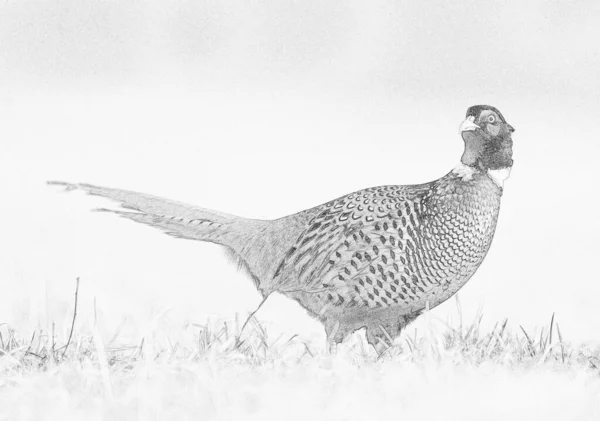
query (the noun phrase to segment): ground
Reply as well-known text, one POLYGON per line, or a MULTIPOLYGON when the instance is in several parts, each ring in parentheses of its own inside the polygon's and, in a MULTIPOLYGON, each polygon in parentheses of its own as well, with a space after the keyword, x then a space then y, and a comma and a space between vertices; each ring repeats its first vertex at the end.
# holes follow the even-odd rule
POLYGON ((340 347, 335 355, 328 355, 319 347, 295 337, 271 339, 262 324, 253 318, 243 333, 236 322, 219 321, 204 325, 190 324, 165 331, 157 328, 136 345, 117 344, 118 337, 104 343, 94 326, 73 333, 71 341, 53 342, 43 331, 22 340, 6 323, 2 327, 0 362, 0 420, 189 420, 262 420, 275 419, 298 420, 355 420, 394 418, 409 420, 533 420, 600 420, 600 349, 572 346, 563 342, 558 325, 553 321, 535 337, 524 331, 510 332, 502 321, 490 332, 480 331, 480 318, 467 326, 448 326, 428 332, 407 332, 381 357, 366 344, 364 335, 356 335, 340 347))

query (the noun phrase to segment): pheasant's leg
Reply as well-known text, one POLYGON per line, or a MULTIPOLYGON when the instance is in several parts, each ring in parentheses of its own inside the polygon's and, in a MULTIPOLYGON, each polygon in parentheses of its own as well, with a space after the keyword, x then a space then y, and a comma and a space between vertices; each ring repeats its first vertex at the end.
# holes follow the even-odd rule
POLYGON ((335 355, 337 351, 337 346, 340 341, 336 336, 338 334, 340 326, 340 321, 335 321, 330 323, 326 323, 326 337, 327 335, 326 344, 326 350, 328 355, 335 355))
POLYGON ((326 343, 327 351, 327 355, 331 355, 332 356, 336 355, 337 351, 337 348, 338 344, 334 341, 327 340, 327 345, 326 343))
POLYGON ((241 343, 241 339, 240 339, 244 330, 246 326, 262 306, 270 295, 270 294, 271 293, 267 294, 259 304, 257 308, 249 315, 238 333, 236 341, 236 347, 238 347, 241 343))

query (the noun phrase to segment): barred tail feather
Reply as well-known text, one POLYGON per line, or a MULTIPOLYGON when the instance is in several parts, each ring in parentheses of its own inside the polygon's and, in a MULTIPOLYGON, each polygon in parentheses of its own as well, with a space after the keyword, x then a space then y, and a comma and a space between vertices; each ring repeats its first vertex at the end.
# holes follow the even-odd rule
POLYGON ((124 218, 128 219, 160 229, 169 235, 178 238, 213 242, 221 244, 217 239, 228 229, 223 224, 206 219, 188 219, 179 217, 164 215, 156 215, 138 212, 133 212, 109 209, 105 208, 98 208, 93 211, 112 213, 124 218))
POLYGON ((221 223, 239 218, 236 216, 174 201, 155 196, 145 194, 126 190, 95 186, 90 184, 78 183, 70 183, 58 181, 49 181, 48 185, 56 185, 65 187, 66 191, 81 190, 91 195, 104 197, 119 203, 123 208, 154 215, 167 215, 190 219, 200 219, 211 220, 221 223))
POLYGON ((179 238, 212 242, 226 246, 238 254, 245 248, 246 244, 251 238, 256 225, 260 225, 263 221, 252 220, 228 214, 141 193, 126 190, 109 188, 86 184, 49 181, 48 185, 56 185, 65 187, 67 191, 81 190, 91 195, 103 197, 119 203, 120 207, 126 210, 117 210, 102 208, 95 211, 115 213, 119 216, 160 229, 170 235, 179 238))

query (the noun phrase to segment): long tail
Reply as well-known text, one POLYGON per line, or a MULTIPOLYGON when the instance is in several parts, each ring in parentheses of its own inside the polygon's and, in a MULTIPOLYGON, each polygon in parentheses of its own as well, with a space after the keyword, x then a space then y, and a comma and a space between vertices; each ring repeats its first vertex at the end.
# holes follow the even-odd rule
POLYGON ((101 208, 95 211, 115 213, 119 216, 163 230, 169 235, 179 238, 211 242, 225 246, 242 260, 239 263, 249 271, 257 287, 260 287, 259 274, 253 273, 252 266, 254 266, 252 249, 256 246, 256 241, 268 226, 268 221, 263 221, 244 218, 137 192, 96 186, 88 184, 70 183, 49 180, 48 185, 56 185, 65 187, 67 191, 81 190, 91 195, 104 197, 119 203, 123 210, 116 210, 101 208))
POLYGON ((57 185, 65 187, 67 191, 82 190, 91 195, 104 197, 119 203, 122 208, 128 211, 102 208, 95 209, 95 211, 114 213, 122 217, 158 228, 175 237, 196 240, 209 241, 224 245, 231 246, 232 234, 231 229, 239 221, 245 219, 236 216, 181 203, 158 197, 131 191, 96 186, 88 184, 70 183, 49 180, 48 185, 57 185))

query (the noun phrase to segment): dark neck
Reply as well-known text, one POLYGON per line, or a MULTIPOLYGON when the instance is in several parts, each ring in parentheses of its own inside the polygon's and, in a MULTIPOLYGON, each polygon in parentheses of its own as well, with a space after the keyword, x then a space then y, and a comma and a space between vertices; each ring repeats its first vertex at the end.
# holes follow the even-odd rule
POLYGON ((465 143, 465 149, 460 161, 464 164, 477 169, 486 171, 512 167, 513 162, 512 157, 512 140, 510 136, 506 137, 496 137, 484 139, 480 137, 464 134, 463 139, 465 143))

